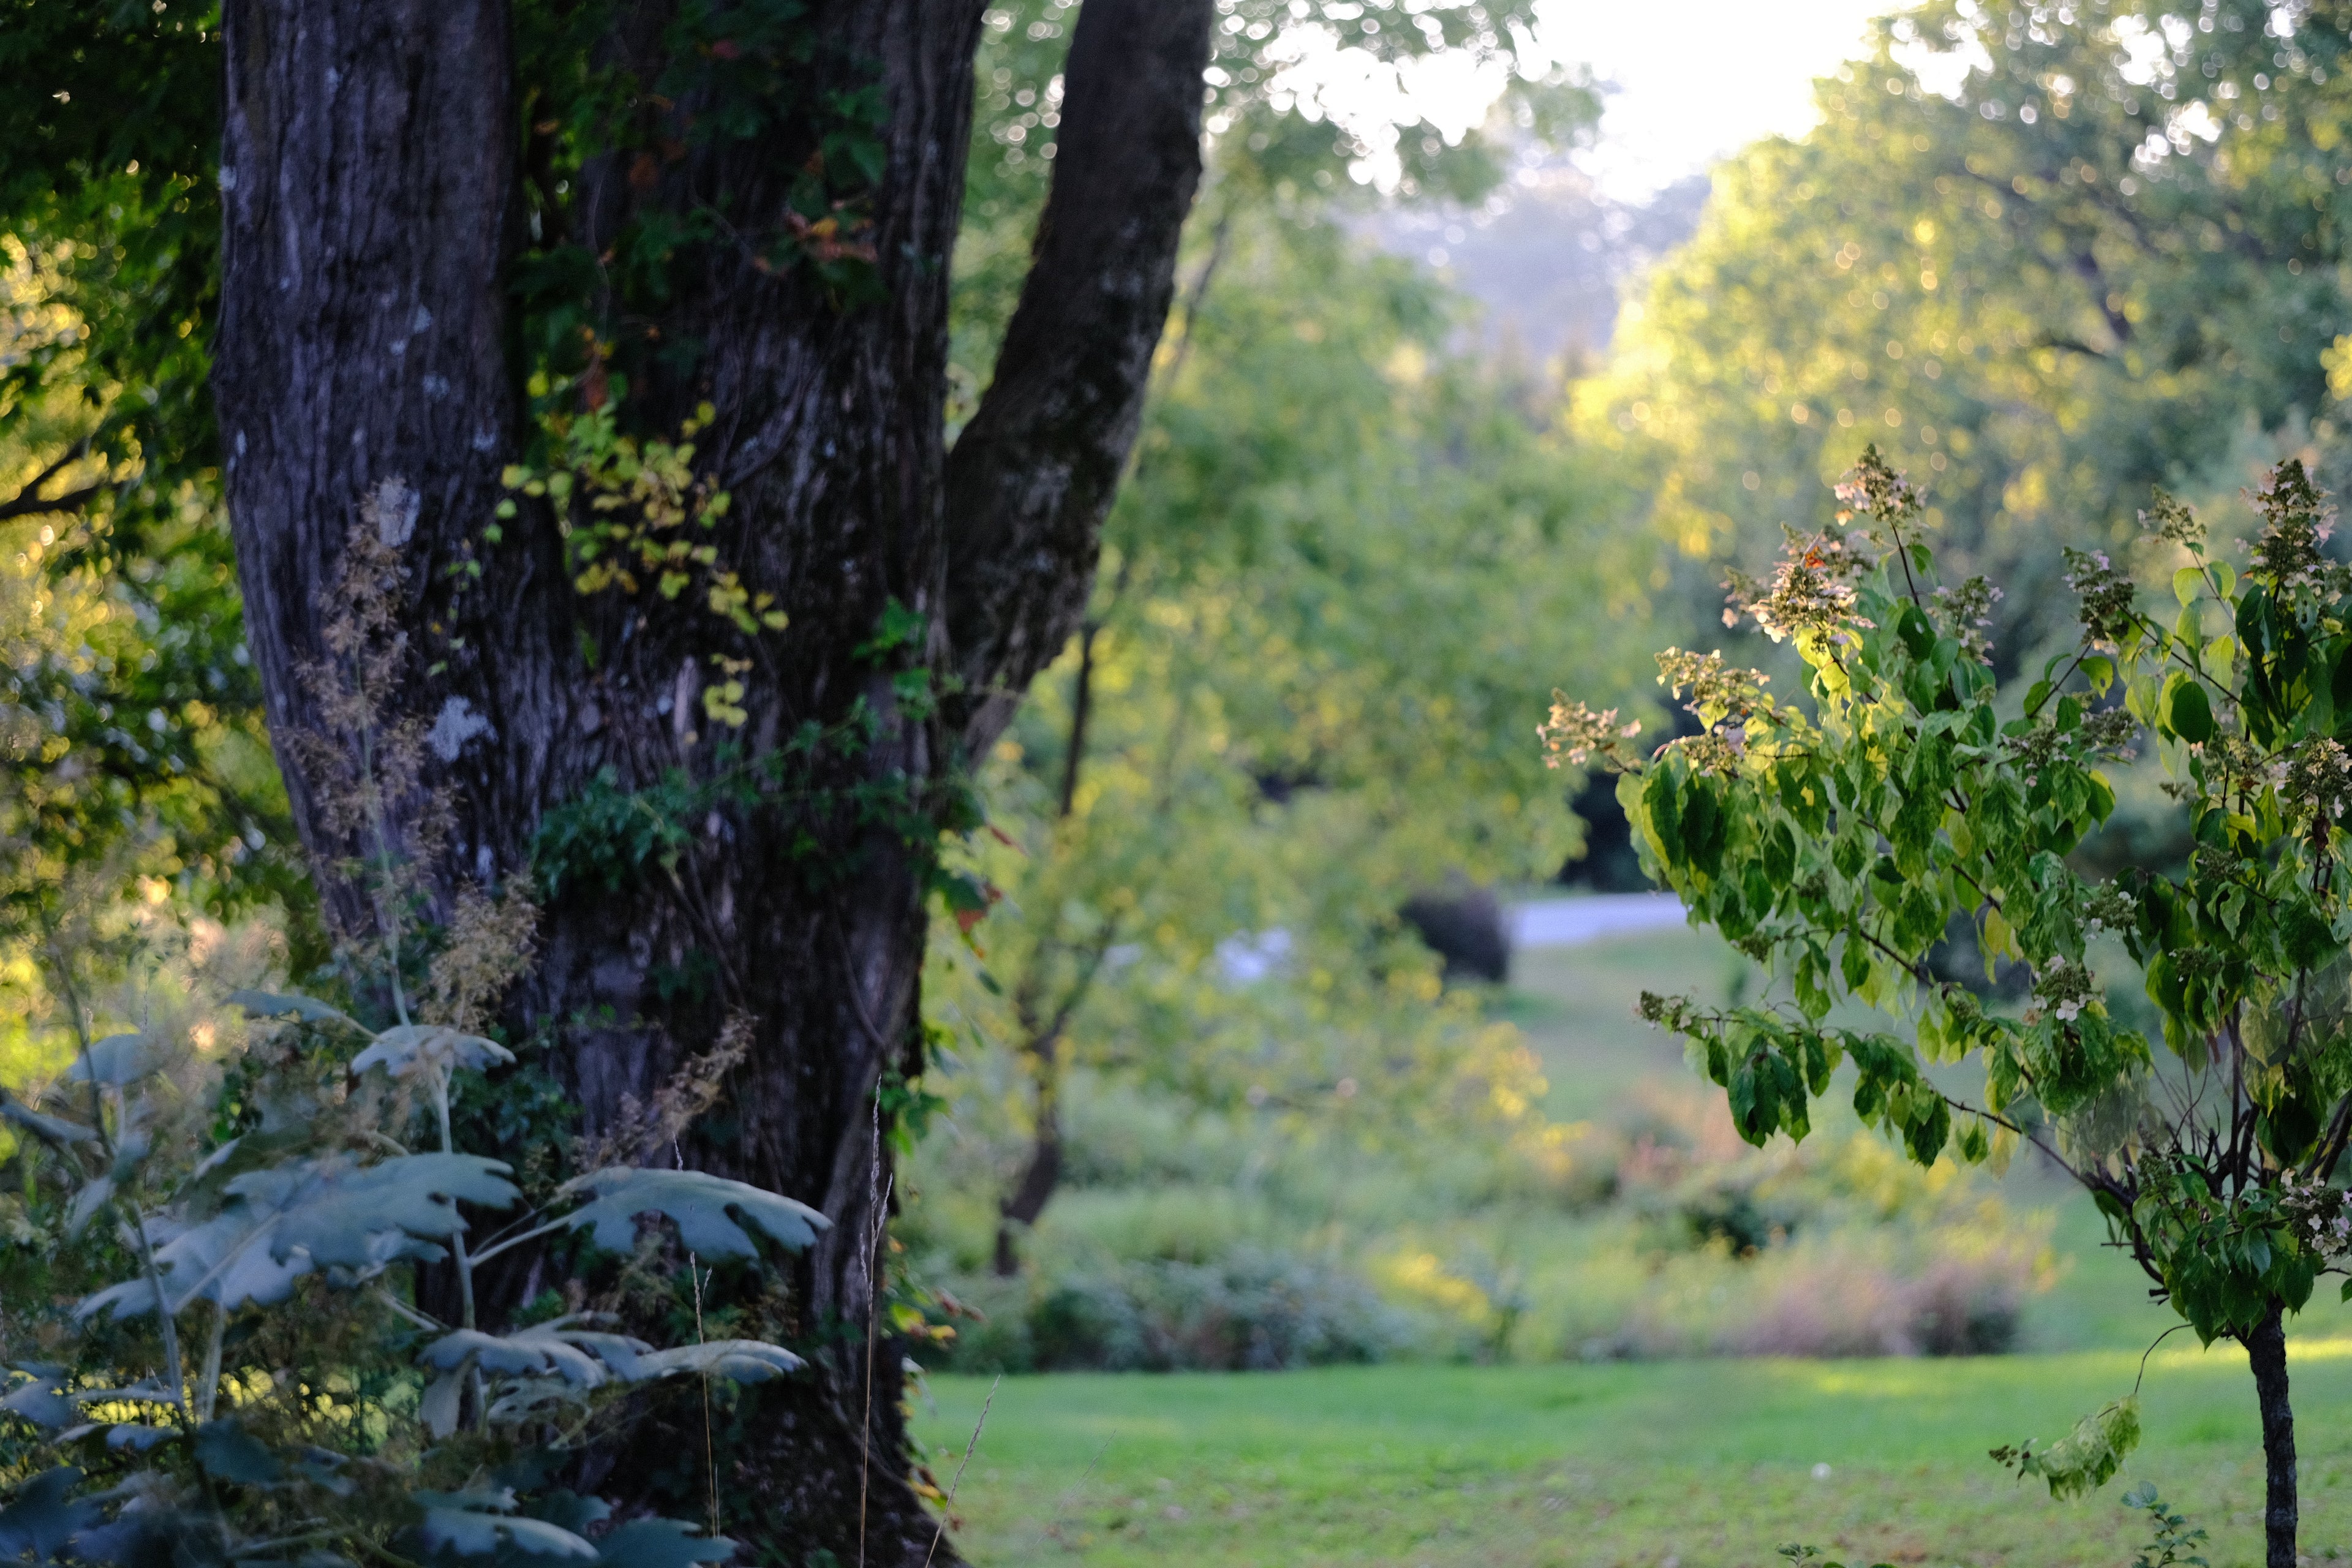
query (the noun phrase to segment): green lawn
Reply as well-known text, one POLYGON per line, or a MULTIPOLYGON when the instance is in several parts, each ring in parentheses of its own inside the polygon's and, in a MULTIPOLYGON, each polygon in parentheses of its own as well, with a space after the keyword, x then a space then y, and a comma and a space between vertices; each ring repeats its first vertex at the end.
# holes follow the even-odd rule
POLYGON ((1550 1089, 1543 1109, 1558 1121, 1604 1117, 1645 1079, 1687 1079, 1680 1040, 1639 1023, 1633 1007, 1642 990, 1691 993, 1714 1005, 1727 1001, 1736 975, 1761 973, 1710 931, 1671 928, 1575 948, 1524 951, 1514 955, 1509 1011, 1544 1062, 1550 1089))
MULTIPOLYGON (((1543 1110, 1553 1120, 1607 1119, 1649 1085, 1703 1086, 1685 1064, 1680 1041, 1633 1018, 1633 1001, 1643 990, 1688 993, 1713 1005, 1763 991, 1763 973, 1709 930, 1665 929, 1569 949, 1523 951, 1516 955, 1506 1008, 1543 1062, 1549 1088, 1543 1110)), ((2021 1348, 2042 1351, 2142 1347, 2178 1321, 2168 1309, 2147 1300, 2147 1279, 2127 1258, 2103 1246, 2105 1227, 2084 1194, 2068 1178, 2028 1156, 2017 1163, 2001 1184, 2003 1197, 2019 1210, 2049 1210, 2057 1219, 2053 1244, 2062 1262, 2055 1288, 2026 1303, 2021 1348)), ((1821 1117, 1823 1126, 1837 1125, 1843 1080, 1821 1117)))
MULTIPOLYGON (((1802 1539, 1854 1563, 2126 1565, 2140 1538, 2117 1497, 2136 1478, 2149 1478, 2212 1531, 2214 1568, 2257 1563, 2261 1475, 2252 1396, 2241 1353, 2176 1349, 2178 1337, 2153 1358, 2143 1394, 2148 1437, 2122 1479, 2088 1500, 2061 1504, 2007 1478, 1984 1455, 1995 1443, 2060 1435, 2077 1415, 2130 1389, 2137 1357, 2119 1351, 1966 1361, 1725 1362, 1515 1367, 1384 1366, 1261 1375, 1071 1375, 1004 1379, 956 1500, 965 1550, 984 1568, 1043 1563, 1231 1564, 1776 1564, 1775 1544, 1802 1539)), ((2352 1559, 2352 1338, 2300 1342, 2294 1363, 2305 1478, 2304 1543, 2315 1561, 2352 1559)), ((946 1485, 991 1389, 986 1379, 933 1379, 916 1426, 946 1485)))
MULTIPOLYGON (((1970 1361, 1739 1361, 1480 1367, 1398 1365, 1251 1375, 1023 1377, 1003 1383, 957 1501, 966 1549, 983 1568, 1038 1563, 1263 1565, 1776 1564, 1779 1542, 1808 1541, 1852 1564, 2127 1564, 2144 1535, 2116 1500, 2136 1478, 2150 1478, 2213 1533, 2213 1568, 2256 1563, 2261 1475, 2253 1400, 2242 1353, 2170 1341, 2152 1358, 2144 1394, 2147 1441, 2122 1479, 2090 1500, 2063 1505, 2006 1476, 1985 1457, 1995 1444, 2060 1436, 2076 1418, 2130 1389, 2141 1350, 2174 1321, 2128 1261, 2100 1247, 2101 1223, 2073 1184, 2021 1159, 2002 1185, 2011 1204, 2057 1213, 2058 1286, 2028 1304, 2023 1342, 2043 1353, 1970 1361)), ((1712 932, 1672 930, 1568 951, 1522 952, 1505 1005, 1546 1063, 1552 1118, 1606 1117, 1649 1084, 1691 1085, 1677 1043, 1631 1016, 1639 989, 1689 990, 1722 1001, 1744 965, 1712 932)), ((2305 1481, 2304 1543, 2314 1560, 2352 1559, 2352 1339, 2317 1337, 2352 1330, 2328 1292, 2310 1315, 2294 1364, 2305 1481)), ((985 1380, 935 1379, 916 1426, 945 1486, 989 1393, 985 1380)))

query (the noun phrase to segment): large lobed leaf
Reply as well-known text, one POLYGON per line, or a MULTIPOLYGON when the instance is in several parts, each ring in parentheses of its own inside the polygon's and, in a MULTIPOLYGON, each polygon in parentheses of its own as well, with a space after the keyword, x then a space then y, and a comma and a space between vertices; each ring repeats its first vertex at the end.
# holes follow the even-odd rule
POLYGON ((231 993, 226 1000, 256 1016, 294 1016, 303 1021, 316 1023, 337 1022, 365 1033, 363 1026, 327 1004, 299 994, 280 994, 254 990, 238 990, 231 993))
POLYGON ((832 1222, 815 1209, 779 1194, 700 1171, 614 1168, 575 1178, 562 1189, 568 1194, 592 1198, 565 1219, 570 1227, 592 1226, 594 1244, 608 1251, 625 1252, 635 1244, 636 1215, 658 1212, 677 1224, 683 1245, 703 1258, 755 1257, 754 1240, 737 1221, 738 1215, 781 1244, 797 1249, 808 1247, 832 1222))
POLYGON ((514 1493, 509 1488, 453 1494, 420 1493, 417 1498, 425 1513, 419 1531, 428 1548, 466 1556, 491 1555, 509 1550, 528 1555, 596 1559, 598 1548, 577 1534, 548 1521, 515 1515, 514 1493))
POLYGON ((470 1363, 488 1373, 560 1377, 583 1387, 594 1387, 605 1379, 605 1366, 592 1351, 599 1341, 619 1341, 626 1356, 648 1346, 625 1337, 569 1329, 562 1319, 499 1335, 471 1330, 457 1330, 430 1343, 418 1357, 421 1363, 440 1372, 454 1373, 470 1363))
POLYGON ((598 1559, 604 1568, 689 1568, 694 1563, 727 1562, 733 1554, 737 1544, 728 1538, 701 1535, 695 1526, 666 1518, 632 1521, 609 1531, 599 1542, 598 1559))
POLYGON ((744 1382, 758 1382, 799 1369, 804 1363, 790 1352, 762 1341, 726 1340, 677 1347, 636 1358, 635 1376, 647 1378, 683 1373, 703 1373, 744 1382))
POLYGON ((194 1450, 198 1464, 213 1479, 238 1485, 267 1486, 283 1479, 287 1468, 266 1445, 247 1432, 234 1417, 222 1417, 198 1426, 194 1435, 194 1450))
POLYGON ((97 1136, 89 1128, 72 1121, 42 1114, 21 1103, 4 1089, 0 1089, 0 1118, 23 1128, 54 1145, 68 1146, 87 1142, 97 1136))
POLYGON ((46 1363, 20 1364, 16 1369, 28 1373, 32 1380, 16 1387, 0 1399, 0 1408, 41 1426, 58 1427, 71 1423, 79 1409, 66 1394, 66 1374, 61 1369, 46 1363))
POLYGON ((704 1535, 692 1523, 663 1518, 637 1519, 612 1528, 592 1544, 584 1532, 610 1518, 609 1504, 559 1489, 517 1506, 510 1489, 487 1488, 455 1496, 420 1494, 417 1500, 427 1508, 427 1523, 420 1532, 432 1548, 458 1555, 490 1557, 492 1568, 504 1568, 520 1559, 592 1556, 600 1568, 694 1568, 695 1564, 725 1562, 733 1555, 737 1544, 727 1538, 704 1535))
POLYGON ((499 1209, 512 1205, 520 1194, 505 1177, 510 1166, 481 1156, 436 1152, 403 1156, 358 1168, 331 1161, 310 1162, 238 1176, 226 1190, 257 1209, 273 1209, 281 1216, 271 1244, 272 1255, 282 1260, 298 1251, 307 1253, 314 1263, 363 1268, 383 1261, 374 1238, 394 1231, 425 1239, 447 1239, 467 1228, 457 1205, 460 1200, 499 1209))
POLYGON ((436 1439, 456 1430, 467 1373, 475 1368, 509 1379, 489 1403, 488 1419, 497 1426, 541 1417, 556 1406, 580 1404, 586 1392, 611 1379, 631 1384, 682 1374, 701 1374, 754 1383, 799 1369, 803 1360, 782 1347, 757 1341, 724 1340, 660 1351, 632 1336, 572 1326, 578 1321, 568 1317, 500 1335, 468 1330, 453 1331, 430 1343, 419 1356, 420 1363, 438 1373, 421 1397, 417 1416, 436 1439))
POLYGON ((0 1512, 0 1559, 15 1562, 28 1553, 36 1563, 46 1562, 60 1553, 71 1538, 97 1517, 97 1505, 87 1500, 70 1500, 68 1493, 81 1478, 82 1471, 67 1466, 40 1472, 17 1488, 15 1498, 0 1512))
POLYGON ((383 1031, 351 1062, 351 1069, 355 1075, 379 1067, 396 1079, 429 1067, 446 1074, 454 1068, 483 1070, 493 1065, 510 1063, 516 1058, 507 1048, 488 1039, 441 1026, 404 1025, 383 1031))
POLYGON ((79 1083, 95 1083, 120 1089, 158 1069, 161 1054, 143 1034, 131 1033, 110 1036, 92 1043, 74 1059, 66 1075, 68 1080, 79 1083))
MULTIPOLYGON (((236 1176, 226 1185, 228 1205, 214 1218, 187 1228, 163 1218, 147 1222, 166 1301, 173 1313, 199 1297, 230 1309, 249 1300, 269 1303, 286 1300, 296 1279, 316 1268, 344 1270, 367 1279, 397 1258, 440 1256, 434 1244, 465 1229, 457 1201, 506 1208, 519 1197, 504 1163, 477 1156, 429 1153, 404 1156, 361 1167, 337 1158, 299 1161, 236 1176)), ((82 1301, 78 1314, 136 1315, 154 1309, 157 1290, 143 1278, 109 1287, 82 1301)))

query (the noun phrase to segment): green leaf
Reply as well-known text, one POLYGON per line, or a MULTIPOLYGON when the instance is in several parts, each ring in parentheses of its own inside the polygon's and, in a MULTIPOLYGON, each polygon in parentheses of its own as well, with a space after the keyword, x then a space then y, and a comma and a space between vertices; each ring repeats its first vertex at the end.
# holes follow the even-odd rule
POLYGON ((812 1246, 818 1231, 830 1228, 832 1222, 819 1212, 795 1201, 741 1183, 698 1171, 615 1168, 572 1179, 560 1190, 567 1196, 588 1195, 592 1199, 564 1220, 573 1229, 593 1226, 594 1245, 608 1251, 627 1252, 635 1244, 635 1216, 646 1212, 658 1212, 677 1225, 682 1243, 702 1258, 756 1257, 756 1245, 733 1217, 739 1215, 782 1245, 797 1249, 812 1246))
MULTIPOLYGON (((518 1510, 531 1518, 541 1520, 585 1537, 590 1530, 611 1517, 613 1506, 599 1498, 581 1496, 562 1488, 526 1499, 518 1510)), ((487 1484, 531 1490, 544 1485, 550 1477, 561 1469, 562 1455, 553 1450, 541 1449, 521 1456, 491 1470, 487 1484)))
POLYGON ((2210 700, 2201 684, 2184 671, 2176 671, 2168 679, 2161 695, 2158 714, 2158 725, 2184 742, 2199 745, 2210 741, 2216 731, 2210 700))
POLYGON ((2048 1484, 2052 1497, 2061 1500, 2084 1495, 2113 1478, 2125 1458, 2137 1447, 2141 1434, 2137 1398, 2131 1396, 2114 1402, 2084 1418, 2065 1436, 2039 1457, 2039 1471, 2048 1484))
POLYGON ((1687 864, 1688 857, 1683 839, 1680 793, 1673 766, 1662 765, 1652 768, 1643 787, 1642 801, 1651 826, 1668 868, 1679 868, 1687 864))
POLYGON ((513 1063, 515 1057, 507 1048, 489 1039, 438 1026, 407 1025, 382 1031, 352 1062, 350 1070, 356 1075, 379 1067, 396 1079, 429 1067, 446 1074, 454 1068, 486 1070, 489 1066, 513 1063))
POLYGON ((419 1400, 418 1417, 433 1438, 437 1441, 453 1434, 460 1418, 466 1379, 461 1372, 452 1371, 436 1379, 427 1385, 419 1400))
POLYGON ((2305 1100, 2290 1094, 2271 1110, 2256 1116, 2256 1137, 2263 1147, 2284 1163, 2291 1165, 2300 1161, 2316 1141, 2321 1126, 2318 1115, 2305 1100))
POLYGON ((1939 1097, 1930 1100, 1925 1114, 1916 1115, 1906 1129, 1905 1140, 1907 1150, 1916 1163, 1924 1167, 1932 1165, 1944 1146, 1950 1130, 1950 1113, 1948 1104, 1939 1097))
POLYGON ((160 1055, 142 1034, 130 1033, 110 1036, 94 1042, 74 1059, 66 1075, 70 1081, 121 1088, 157 1070, 161 1064, 160 1055))
POLYGON ((1925 658, 1934 647, 1935 637, 1932 626, 1916 605, 1906 603, 1896 617, 1895 629, 1906 648, 1915 659, 1925 658))
POLYGON ((20 1369, 31 1373, 33 1380, 17 1387, 0 1399, 0 1410, 6 1410, 39 1426, 53 1428, 68 1426, 79 1416, 79 1406, 62 1394, 65 1384, 63 1373, 47 1366, 29 1366, 20 1369))
MULTIPOLYGON (((457 1200, 503 1209, 520 1197, 502 1163, 468 1155, 427 1153, 357 1167, 339 1158, 302 1161, 245 1173, 226 1183, 227 1202, 219 1215, 191 1228, 155 1219, 147 1224, 170 1310, 175 1313, 194 1299, 208 1299, 231 1309, 247 1300, 273 1302, 287 1299, 296 1279, 318 1267, 347 1270, 365 1279, 401 1258, 441 1256, 434 1243, 465 1229, 457 1200)), ((105 1311, 118 1317, 142 1314, 156 1308, 154 1288, 142 1277, 95 1292, 76 1308, 80 1318, 105 1311)))
POLYGON ((1961 1130, 1954 1145, 1956 1153, 1967 1164, 1982 1164, 1989 1156, 1990 1142, 1984 1123, 1980 1119, 1972 1118, 1961 1130))
POLYGON ((1711 878, 1720 876, 1729 819, 1722 803, 1706 781, 1694 775, 1684 792, 1682 823, 1683 845, 1687 862, 1711 878))
POLYGON ((632 1521, 609 1531, 598 1543, 600 1568, 690 1568, 695 1563, 725 1562, 735 1552, 736 1543, 728 1538, 701 1535, 697 1526, 667 1518, 632 1521))
POLYGON ((112 1201, 116 1189, 116 1183, 111 1175, 101 1174, 87 1182, 75 1194, 68 1208, 66 1216, 67 1231, 69 1236, 79 1236, 92 1219, 112 1201))
POLYGON ((214 1479, 241 1485, 266 1485, 281 1479, 285 1468, 265 1445, 243 1429, 233 1416, 207 1422, 196 1428, 194 1440, 194 1454, 200 1467, 214 1479))
POLYGON ((378 1237, 395 1232, 420 1238, 445 1239, 466 1228, 456 1204, 460 1200, 493 1208, 509 1207, 520 1194, 504 1177, 511 1169, 503 1163, 478 1156, 438 1152, 399 1157, 356 1169, 324 1161, 297 1171, 272 1170, 242 1175, 228 1184, 230 1194, 249 1198, 256 1207, 277 1206, 283 1216, 272 1242, 272 1254, 281 1260, 299 1249, 318 1264, 363 1268, 379 1260, 378 1237))
POLYGON ((874 636, 853 649, 853 658, 862 661, 877 661, 895 649, 918 642, 923 637, 927 624, 926 617, 919 612, 912 610, 894 596, 887 600, 874 636))
POLYGON ((1776 889, 1788 886, 1794 879, 1798 860, 1798 846, 1790 826, 1785 822, 1775 824, 1763 844, 1764 872, 1776 889))
POLYGON ((76 1534, 98 1517, 98 1504, 89 1500, 68 1500, 68 1492, 83 1477, 79 1468, 61 1467, 43 1471, 18 1486, 12 1500, 0 1512, 0 1559, 13 1562, 28 1553, 38 1563, 58 1555, 76 1534))
POLYGON ((492 1373, 560 1376, 577 1386, 594 1387, 605 1380, 608 1365, 625 1378, 634 1378, 642 1355, 653 1347, 632 1337, 570 1327, 575 1320, 567 1316, 499 1336, 471 1330, 457 1330, 429 1343, 417 1358, 421 1363, 439 1371, 455 1372, 470 1363, 492 1373))
POLYGON ((0 1089, 0 1117, 23 1128, 54 1145, 69 1146, 88 1142, 97 1136, 90 1129, 72 1121, 42 1114, 22 1104, 4 1089, 0 1089))
POLYGON ((256 1016, 294 1016, 305 1022, 319 1023, 339 1022, 355 1029, 362 1027, 341 1012, 324 1003, 300 994, 280 994, 254 990, 238 990, 228 994, 227 1002, 256 1016))
POLYGON ((513 1491, 504 1489, 454 1494, 419 1493, 416 1500, 425 1507, 425 1518, 419 1532, 429 1549, 449 1551, 462 1556, 489 1555, 509 1548, 526 1555, 595 1559, 598 1548, 578 1535, 549 1521, 513 1515, 513 1491))
POLYGON ((761 1341, 724 1340, 656 1352, 636 1358, 633 1368, 639 1381, 682 1373, 701 1373, 742 1382, 760 1382, 798 1369, 804 1364, 794 1353, 761 1341))
POLYGON ((2203 636, 2201 628, 2202 617, 2200 605, 2192 604, 2181 610, 2175 622, 2172 637, 2174 646, 2192 658, 2202 643, 2203 636))
POLYGON ((2180 567, 2173 574, 2172 585, 2177 600, 2185 607, 2196 597, 2204 584, 2203 574, 2196 565, 2180 567))

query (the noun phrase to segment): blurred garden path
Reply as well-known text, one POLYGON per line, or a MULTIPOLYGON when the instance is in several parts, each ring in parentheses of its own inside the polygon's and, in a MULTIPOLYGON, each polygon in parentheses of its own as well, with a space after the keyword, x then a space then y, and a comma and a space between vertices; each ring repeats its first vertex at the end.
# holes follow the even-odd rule
POLYGON ((1514 905, 1509 911, 1513 945, 1520 949, 1570 947, 1641 931, 1685 925, 1685 912, 1678 899, 1668 892, 1603 894, 1539 900, 1514 905))

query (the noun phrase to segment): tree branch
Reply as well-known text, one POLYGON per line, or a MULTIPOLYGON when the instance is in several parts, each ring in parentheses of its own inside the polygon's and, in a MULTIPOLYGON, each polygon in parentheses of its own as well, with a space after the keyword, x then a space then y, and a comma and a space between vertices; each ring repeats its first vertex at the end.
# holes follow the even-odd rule
POLYGON ((946 473, 947 623, 955 670, 971 694, 963 740, 975 754, 999 734, 1030 679, 1058 653, 1084 613, 1104 519, 1139 424, 1152 361, 1173 295, 1177 244, 1199 180, 1202 88, 1213 13, 1212 0, 1091 0, 1080 12, 1070 54, 1052 190, 1038 229, 1033 262, 986 395, 950 454, 946 473))
POLYGON ((2128 343, 2133 338, 2133 326, 2125 311, 2111 302, 2113 292, 2087 238, 2071 258, 2073 268, 2089 289, 2094 308, 2098 310, 2118 344, 2128 343))
POLYGON ((103 491, 104 484, 96 482, 57 497, 43 499, 37 494, 39 489, 73 463, 88 456, 91 441, 86 437, 72 446, 27 482, 8 500, 0 503, 0 521, 45 513, 77 510, 103 491))

